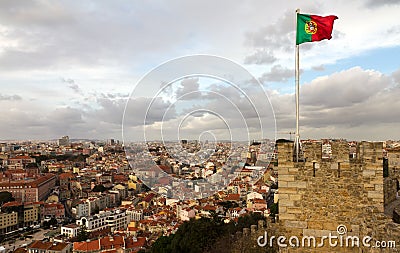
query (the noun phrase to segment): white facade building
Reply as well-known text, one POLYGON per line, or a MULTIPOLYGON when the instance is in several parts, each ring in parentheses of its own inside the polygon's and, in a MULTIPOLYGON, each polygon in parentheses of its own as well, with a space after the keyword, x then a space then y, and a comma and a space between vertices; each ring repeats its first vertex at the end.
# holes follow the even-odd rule
POLYGON ((79 226, 75 224, 69 224, 65 226, 62 226, 61 229, 61 234, 67 236, 71 238, 72 237, 76 237, 78 233, 79 229, 79 226))

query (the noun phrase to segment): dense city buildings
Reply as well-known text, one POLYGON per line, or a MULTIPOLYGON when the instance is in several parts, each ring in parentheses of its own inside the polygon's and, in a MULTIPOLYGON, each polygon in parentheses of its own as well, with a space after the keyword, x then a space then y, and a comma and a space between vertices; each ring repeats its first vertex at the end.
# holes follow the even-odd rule
MULTIPOLYGON (((214 143, 200 144, 194 141, 183 141, 177 147, 170 144, 164 146, 157 142, 153 142, 148 145, 154 164, 149 167, 140 167, 132 169, 130 162, 131 156, 125 154, 125 149, 135 149, 136 143, 124 148, 117 140, 97 141, 72 141, 64 137, 55 142, 40 142, 4 143, 0 144, 3 168, 0 174, 0 191, 5 200, 1 203, 0 222, 0 241, 15 240, 22 233, 26 235, 40 227, 53 233, 51 241, 34 240, 22 249, 32 252, 105 252, 111 249, 116 249, 120 252, 136 252, 142 249, 148 249, 162 236, 168 236, 176 233, 181 225, 186 222, 203 218, 217 219, 226 224, 236 224, 242 218, 251 214, 257 214, 271 221, 290 222, 297 212, 302 212, 300 207, 294 205, 300 195, 286 194, 285 189, 297 189, 302 192, 306 184, 300 181, 291 182, 295 169, 283 170, 285 164, 292 164, 293 153, 278 153, 278 148, 267 141, 248 143, 214 143), (178 189, 188 189, 195 198, 170 197, 170 181, 158 176, 159 170, 171 176, 187 180, 184 188, 177 184, 172 185, 178 189), (213 182, 227 181, 225 187, 217 189, 206 197, 201 197, 205 186, 194 182, 202 178, 207 178, 213 182), (149 189, 141 180, 157 179, 154 189, 149 189), (169 155, 169 146, 182 150, 179 157, 169 155), (190 152, 196 152, 203 155, 203 159, 193 157, 190 152), (231 168, 230 175, 223 173, 227 168, 231 168), (200 146, 209 151, 202 153, 200 146)), ((306 156, 317 156, 311 162, 315 171, 323 164, 338 158, 338 142, 347 154, 335 168, 340 171, 342 178, 346 176, 345 158, 356 160, 360 152, 360 143, 332 140, 304 140, 302 144, 306 156), (314 155, 319 147, 321 155, 314 155)), ((399 179, 394 176, 399 174, 400 155, 398 142, 388 142, 380 148, 383 155, 380 162, 373 165, 382 169, 382 173, 387 174, 383 185, 385 189, 382 199, 382 207, 394 202, 399 196, 399 179)), ((132 165, 140 164, 145 158, 143 153, 137 152, 132 165)), ((379 197, 370 190, 372 197, 379 197)))

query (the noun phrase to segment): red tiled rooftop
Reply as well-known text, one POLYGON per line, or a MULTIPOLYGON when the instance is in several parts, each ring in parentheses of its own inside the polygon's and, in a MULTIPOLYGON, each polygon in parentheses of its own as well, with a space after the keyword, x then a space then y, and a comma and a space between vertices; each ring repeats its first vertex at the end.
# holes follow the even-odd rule
POLYGON ((155 194, 153 193, 148 194, 145 198, 144 196, 143 201, 148 202, 150 202, 155 196, 155 194))
POLYGON ((240 199, 240 194, 228 194, 224 199, 224 200, 229 201, 239 201, 240 199))
POLYGON ((28 252, 27 249, 23 248, 17 248, 17 249, 12 252, 15 253, 27 253, 28 252))
POLYGON ((44 250, 48 249, 52 246, 52 242, 45 242, 39 241, 35 241, 31 244, 30 244, 28 248, 31 249, 40 249, 44 250))
POLYGON ((76 228, 79 227, 77 224, 73 223, 71 224, 69 224, 62 227, 72 228, 76 228))
POLYGON ((22 202, 16 201, 11 201, 13 202, 8 202, 3 204, 2 207, 8 207, 19 206, 23 205, 22 202))
POLYGON ((135 241, 133 237, 129 238, 127 238, 126 243, 126 248, 137 248, 144 247, 146 244, 146 238, 144 237, 140 237, 136 238, 136 240, 135 241))
POLYGON ((101 238, 100 241, 101 248, 104 249, 120 248, 124 246, 124 238, 121 236, 116 236, 112 237, 108 236, 107 237, 101 238))
POLYGON ((203 207, 203 210, 210 211, 215 211, 216 209, 216 207, 215 206, 207 205, 203 207))
POLYGON ((68 244, 70 243, 55 243, 57 244, 52 244, 48 250, 55 251, 61 251, 70 245, 68 244))
POLYGON ((100 250, 100 247, 99 240, 92 240, 94 241, 86 242, 74 242, 73 245, 73 251, 95 251, 100 250))
POLYGON ((59 175, 59 179, 64 179, 73 178, 76 176, 72 173, 62 173, 59 175))
POLYGON ((8 159, 10 160, 25 159, 33 159, 29 156, 23 155, 19 156, 18 156, 10 158, 8 159))

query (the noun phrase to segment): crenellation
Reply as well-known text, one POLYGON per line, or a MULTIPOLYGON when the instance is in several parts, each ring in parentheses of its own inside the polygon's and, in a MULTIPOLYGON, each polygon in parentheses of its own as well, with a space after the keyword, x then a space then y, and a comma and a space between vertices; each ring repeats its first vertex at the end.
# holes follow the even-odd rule
MULTIPOLYGON (((358 235, 362 236, 369 235, 379 238, 381 231, 386 228, 385 224, 391 223, 390 219, 383 215, 385 190, 383 176, 383 143, 361 142, 357 144, 355 159, 351 158, 349 146, 346 141, 330 141, 332 153, 330 158, 322 158, 322 142, 305 143, 302 147, 304 154, 305 161, 296 163, 285 160, 283 164, 278 160, 279 190, 280 198, 279 202, 280 210, 278 225, 282 232, 292 235, 298 235, 309 234, 314 236, 336 231, 337 225, 344 224, 348 228, 349 235, 358 235)), ((278 156, 288 159, 292 153, 293 144, 278 144, 278 156)), ((355 252, 345 248, 339 252, 355 252)), ((394 225, 393 231, 397 231, 398 226, 394 225)), ((400 236, 400 233, 394 232, 394 234, 400 236)), ((296 250, 289 252, 302 252, 296 250)))
POLYGON ((332 160, 338 162, 347 162, 349 161, 349 157, 350 149, 348 144, 347 141, 340 140, 336 141, 330 141, 332 153, 332 160))
MULTIPOLYGON (((332 154, 330 158, 322 158, 322 142, 304 143, 303 148, 305 160, 297 163, 289 159, 293 153, 293 143, 278 144, 278 156, 287 159, 282 162, 278 160, 279 202, 279 214, 275 219, 275 224, 268 218, 265 227, 259 226, 256 232, 252 226, 251 236, 241 237, 241 240, 247 241, 252 240, 255 244, 258 237, 263 235, 267 231, 269 236, 275 236, 296 237, 301 239, 305 236, 319 238, 330 235, 338 236, 337 229, 339 225, 344 225, 348 231, 344 235, 363 239, 366 235, 376 240, 396 240, 396 249, 386 249, 384 252, 400 252, 400 225, 393 222, 389 217, 384 214, 384 203, 388 191, 387 185, 391 186, 394 192, 396 181, 383 178, 383 148, 382 143, 361 142, 357 144, 355 158, 350 157, 348 148, 345 141, 331 141, 332 154)), ((276 252, 381 252, 383 251, 365 246, 360 243, 360 247, 331 247, 326 243, 323 248, 315 247, 277 247, 275 242, 276 252)), ((256 252, 275 252, 269 251, 265 248, 257 248, 261 250, 256 252)), ((400 173, 400 161, 398 170, 400 173)), ((236 252, 242 252, 242 248, 236 252)))

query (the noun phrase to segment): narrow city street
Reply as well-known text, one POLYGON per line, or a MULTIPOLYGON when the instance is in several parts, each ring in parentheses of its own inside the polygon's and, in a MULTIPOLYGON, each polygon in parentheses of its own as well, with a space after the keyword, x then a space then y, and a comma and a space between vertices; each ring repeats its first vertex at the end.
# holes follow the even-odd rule
POLYGON ((29 236, 32 236, 32 238, 26 238, 23 240, 18 239, 14 242, 10 242, 0 245, 3 246, 4 246, 6 250, 6 252, 11 252, 16 249, 22 246, 23 245, 29 245, 32 241, 36 240, 40 240, 44 239, 46 233, 50 231, 49 230, 41 229, 40 230, 29 236))

